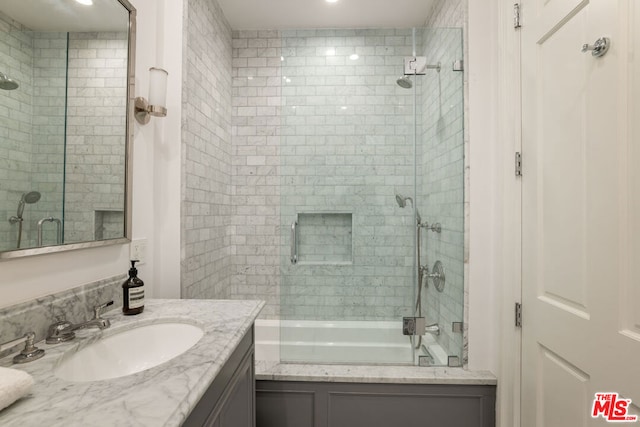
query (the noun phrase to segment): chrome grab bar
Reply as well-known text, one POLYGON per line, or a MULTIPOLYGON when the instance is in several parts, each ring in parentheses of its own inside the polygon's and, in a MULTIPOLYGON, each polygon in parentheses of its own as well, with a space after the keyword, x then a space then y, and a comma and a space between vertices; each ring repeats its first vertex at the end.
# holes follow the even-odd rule
POLYGON ((297 221, 293 221, 291 227, 291 239, 290 243, 291 249, 291 253, 290 260, 292 264, 296 265, 298 260, 297 249, 297 221))
POLYGON ((39 247, 43 246, 42 240, 43 240, 42 236, 43 230, 43 222, 55 222, 57 227, 57 231, 56 242, 58 245, 62 244, 62 225, 60 219, 50 217, 48 218, 44 218, 38 221, 37 226, 37 246, 39 247))

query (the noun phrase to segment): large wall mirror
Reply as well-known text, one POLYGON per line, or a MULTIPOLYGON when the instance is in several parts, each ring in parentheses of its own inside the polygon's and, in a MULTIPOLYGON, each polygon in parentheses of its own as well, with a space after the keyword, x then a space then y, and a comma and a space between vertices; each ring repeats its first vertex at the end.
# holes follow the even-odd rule
POLYGON ((0 0, 0 259, 125 242, 130 236, 130 169, 129 154, 132 136, 130 114, 134 77, 135 9, 125 0, 0 0))

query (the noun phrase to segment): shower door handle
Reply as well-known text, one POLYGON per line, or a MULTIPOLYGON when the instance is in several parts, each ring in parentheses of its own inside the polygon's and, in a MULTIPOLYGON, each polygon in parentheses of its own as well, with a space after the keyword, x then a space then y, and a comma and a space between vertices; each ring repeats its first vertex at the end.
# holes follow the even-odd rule
POLYGON ((292 264, 296 265, 298 260, 297 249, 297 221, 293 221, 291 227, 291 240, 290 244, 291 248, 291 253, 290 260, 292 264))

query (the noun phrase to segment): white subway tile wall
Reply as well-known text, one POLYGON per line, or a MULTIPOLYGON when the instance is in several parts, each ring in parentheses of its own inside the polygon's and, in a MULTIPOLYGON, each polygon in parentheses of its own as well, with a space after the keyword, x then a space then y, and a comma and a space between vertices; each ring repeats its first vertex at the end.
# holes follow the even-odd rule
POLYGON ((188 0, 185 4, 184 23, 185 33, 183 56, 182 130, 182 158, 181 255, 181 290, 183 298, 228 298, 230 294, 231 278, 235 272, 233 255, 235 251, 232 197, 231 93, 232 57, 232 42, 231 29, 216 1, 188 0))
POLYGON ((233 242, 236 246, 235 267, 232 290, 232 298, 262 299, 267 303, 260 316, 264 318, 278 318, 280 314, 280 136, 281 120, 281 37, 278 31, 241 31, 233 33, 233 148, 233 190, 232 203, 236 210, 233 219, 233 242))

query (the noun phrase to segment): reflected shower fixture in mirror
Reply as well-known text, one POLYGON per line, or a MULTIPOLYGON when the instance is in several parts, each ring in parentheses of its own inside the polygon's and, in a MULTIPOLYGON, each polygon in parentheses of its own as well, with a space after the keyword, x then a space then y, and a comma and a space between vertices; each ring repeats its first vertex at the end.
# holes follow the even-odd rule
POLYGON ((149 98, 148 100, 143 97, 137 97, 135 100, 135 117, 139 124, 147 124, 150 120, 150 116, 161 117, 165 117, 167 113, 166 102, 167 78, 168 74, 166 70, 152 66, 149 70, 150 81, 149 79, 149 98))
POLYGON ((18 223, 18 228, 16 248, 19 249, 22 241, 23 227, 24 217, 23 219, 24 209, 27 204, 32 204, 36 203, 41 199, 41 194, 36 191, 32 191, 28 193, 23 193, 20 201, 19 201, 16 215, 9 218, 9 223, 12 224, 18 223))
POLYGON ((14 80, 3 73, 0 73, 0 89, 5 90, 14 90, 18 88, 19 87, 19 83, 14 80))

